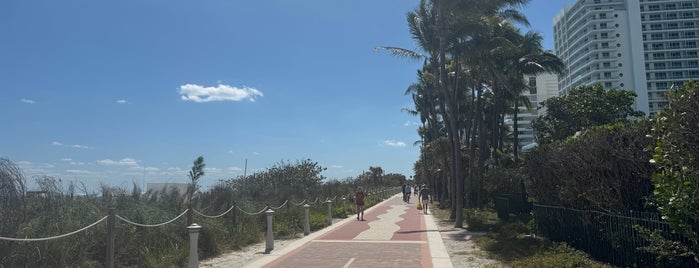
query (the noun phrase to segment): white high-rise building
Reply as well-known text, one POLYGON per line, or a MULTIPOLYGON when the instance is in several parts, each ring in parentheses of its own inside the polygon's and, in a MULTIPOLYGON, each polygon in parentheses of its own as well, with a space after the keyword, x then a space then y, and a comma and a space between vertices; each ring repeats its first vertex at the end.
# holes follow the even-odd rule
POLYGON ((699 41, 699 0, 579 0, 574 4, 566 7, 553 19, 555 52, 566 64, 566 74, 559 77, 558 87, 561 95, 575 87, 583 85, 601 84, 608 88, 615 88, 633 90, 638 94, 634 108, 649 114, 655 114, 665 103, 664 92, 673 85, 681 85, 689 79, 699 79, 699 49, 696 45, 699 41))
MULTIPOLYGON (((528 109, 526 106, 520 103, 517 117, 518 139, 518 145, 525 150, 535 144, 535 133, 532 127, 532 121, 545 113, 545 109, 539 109, 542 102, 551 97, 558 96, 557 75, 549 73, 539 74, 540 75, 525 76, 524 78, 530 90, 522 94, 528 98, 531 104, 531 108, 528 109)), ((512 116, 507 116, 505 124, 511 129, 514 129, 512 116)))

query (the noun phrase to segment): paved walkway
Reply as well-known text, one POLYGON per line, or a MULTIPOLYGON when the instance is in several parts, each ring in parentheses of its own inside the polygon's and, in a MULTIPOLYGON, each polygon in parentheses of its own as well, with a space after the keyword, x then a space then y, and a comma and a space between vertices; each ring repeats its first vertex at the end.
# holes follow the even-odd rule
POLYGON ((402 202, 402 195, 398 194, 366 210, 364 217, 365 221, 357 221, 356 215, 311 234, 278 251, 274 251, 246 266, 251 267, 388 267, 407 268, 411 267, 444 268, 453 267, 437 227, 431 214, 425 215, 416 208, 415 197, 409 205, 402 202))

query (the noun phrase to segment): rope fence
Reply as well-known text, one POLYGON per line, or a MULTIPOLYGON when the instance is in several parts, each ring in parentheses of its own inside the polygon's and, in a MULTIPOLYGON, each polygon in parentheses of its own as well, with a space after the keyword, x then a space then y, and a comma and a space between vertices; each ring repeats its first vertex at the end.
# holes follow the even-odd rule
POLYGON ((171 223, 175 221, 186 214, 188 212, 188 208, 176 217, 168 221, 162 223, 156 224, 143 224, 134 222, 127 219, 119 215, 116 215, 116 219, 117 218, 129 224, 142 227, 158 227, 166 225, 171 223))
MULTIPOLYGON (((114 248, 115 220, 118 219, 128 224, 141 227, 151 228, 164 226, 173 223, 188 213, 191 209, 186 209, 175 217, 167 221, 161 223, 153 224, 138 223, 124 217, 116 214, 113 208, 109 208, 109 215, 103 217, 95 222, 75 231, 55 236, 40 238, 22 238, 0 237, 0 241, 27 242, 32 242, 45 241, 63 238, 85 231, 107 220, 107 254, 106 267, 114 267, 113 250, 114 248)), ((318 196, 311 203, 307 198, 299 203, 290 200, 286 200, 280 205, 276 207, 268 205, 256 212, 249 212, 237 205, 233 205, 224 212, 218 215, 207 215, 194 209, 190 211, 202 217, 211 219, 223 217, 235 209, 249 216, 255 216, 263 213, 267 213, 268 223, 267 246, 266 251, 273 250, 273 235, 270 233, 272 229, 272 222, 271 218, 274 210, 278 210, 290 204, 297 206, 303 206, 306 211, 306 220, 304 228, 304 234, 308 236, 308 211, 311 205, 323 203, 327 204, 328 212, 328 225, 332 224, 332 204, 337 200, 338 196, 336 195, 331 198, 327 197, 322 201, 318 196), (272 241, 270 243, 270 236, 272 241)), ((196 240, 200 226, 196 224, 188 226, 190 237, 190 243, 196 240)), ((349 200, 353 200, 353 194, 342 195, 344 215, 346 215, 346 206, 344 201, 349 200)), ((194 267, 198 267, 198 259, 196 245, 190 251, 190 258, 193 257, 197 259, 194 267)), ((379 193, 392 190, 377 191, 379 193)), ((190 266, 194 263, 190 259, 190 266)))
POLYGON ((75 231, 68 233, 60 235, 50 237, 40 238, 16 238, 0 237, 0 240, 12 241, 21 242, 29 242, 46 241, 51 240, 58 239, 70 236, 86 230, 104 221, 108 218, 108 216, 104 216, 104 217, 97 221, 87 226, 75 231))

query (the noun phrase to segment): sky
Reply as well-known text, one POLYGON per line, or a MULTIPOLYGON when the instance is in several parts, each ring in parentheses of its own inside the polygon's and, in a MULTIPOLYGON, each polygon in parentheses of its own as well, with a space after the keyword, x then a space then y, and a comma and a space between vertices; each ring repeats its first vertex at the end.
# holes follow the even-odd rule
MULTIPOLYGON (((261 171, 275 165, 308 159, 328 169, 321 174, 331 180, 355 177, 373 166, 381 166, 385 173, 398 173, 410 177, 419 154, 418 118, 402 112, 402 108, 413 108, 412 99, 403 92, 414 81, 421 63, 374 51, 378 45, 418 49, 409 36, 405 15, 417 6, 419 0, 273 0, 259 1, 213 0, 209 1, 149 0, 96 1, 84 0, 45 1, 33 0, 4 0, 0 4, 0 155, 21 167, 32 189, 35 177, 49 176, 95 189, 102 184, 130 189, 133 183, 140 185, 152 182, 188 182, 187 173, 197 156, 203 156, 206 164, 202 185, 211 186, 221 180, 261 171)), ((551 19, 571 0, 534 0, 522 10, 531 22, 531 30, 541 32, 545 39, 544 49, 552 49, 551 19)))

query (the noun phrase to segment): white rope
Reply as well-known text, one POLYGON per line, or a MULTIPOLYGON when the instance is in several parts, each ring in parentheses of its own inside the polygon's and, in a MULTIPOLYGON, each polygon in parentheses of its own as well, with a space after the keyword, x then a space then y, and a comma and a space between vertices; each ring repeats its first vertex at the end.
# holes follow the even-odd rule
POLYGON ((312 202, 308 202, 308 204, 314 204, 318 202, 319 198, 318 197, 312 202))
POLYGON ((125 218, 121 216, 117 215, 115 216, 119 219, 127 223, 138 226, 143 227, 159 227, 173 222, 181 217, 187 213, 189 209, 187 209, 179 215, 173 219, 169 221, 163 223, 157 224, 144 224, 136 223, 125 218))
POLYGON ((301 203, 296 203, 292 201, 290 201, 291 203, 292 204, 296 206, 300 206, 305 204, 307 201, 307 199, 303 199, 305 200, 301 201, 301 203))
POLYGON ((68 233, 56 236, 43 238, 26 238, 22 239, 18 238, 14 238, 0 237, 0 240, 14 241, 21 242, 27 242, 44 241, 62 238, 65 237, 84 231, 100 223, 108 218, 108 216, 106 216, 101 219, 81 229, 68 233))
POLYGON ((283 208, 289 201, 287 199, 283 204, 278 207, 272 207, 270 206, 271 209, 276 210, 283 208))
POLYGON ((258 215, 262 213, 267 210, 268 207, 264 207, 263 209, 258 212, 254 213, 250 213, 243 210, 239 207, 235 206, 239 209, 238 210, 246 214, 251 216, 258 215))
POLYGON ((219 215, 213 216, 206 215, 194 209, 193 210, 194 212, 203 217, 208 218, 218 218, 223 216, 228 213, 235 208, 235 205, 232 206, 226 211, 219 215))

